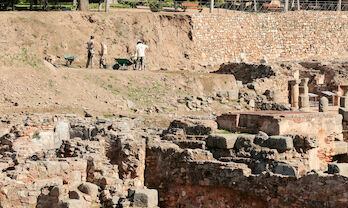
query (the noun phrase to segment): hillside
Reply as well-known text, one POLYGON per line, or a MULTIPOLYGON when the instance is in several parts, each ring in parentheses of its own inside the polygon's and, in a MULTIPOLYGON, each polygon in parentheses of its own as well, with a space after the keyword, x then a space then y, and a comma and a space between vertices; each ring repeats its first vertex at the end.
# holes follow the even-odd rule
POLYGON ((120 12, 116 10, 108 13, 100 12, 92 12, 88 13, 78 12, 10 12, 0 13, 0 34, 1 38, 0 47, 0 64, 14 66, 39 66, 43 58, 47 56, 57 59, 58 64, 63 64, 64 60, 59 58, 67 54, 79 56, 73 67, 81 67, 85 66, 86 58, 86 47, 85 43, 93 34, 97 43, 97 50, 99 50, 101 41, 104 41, 108 47, 108 62, 111 66, 115 63, 114 58, 128 58, 135 53, 136 40, 141 39, 151 48, 148 54, 149 66, 153 69, 165 68, 176 69, 187 69, 187 62, 192 46, 190 17, 185 15, 177 15, 166 13, 159 14, 146 12, 120 12))

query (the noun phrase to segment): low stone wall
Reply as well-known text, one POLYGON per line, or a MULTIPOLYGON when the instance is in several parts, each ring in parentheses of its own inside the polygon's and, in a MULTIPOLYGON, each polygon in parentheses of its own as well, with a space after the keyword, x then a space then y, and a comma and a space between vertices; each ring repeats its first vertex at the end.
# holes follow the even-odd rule
POLYGON ((251 133, 257 133, 259 130, 271 135, 303 135, 321 138, 325 138, 330 136, 342 134, 342 126, 340 125, 342 121, 342 116, 329 113, 319 113, 297 112, 288 112, 266 111, 259 112, 231 113, 221 115, 217 117, 219 128, 233 131, 237 131, 251 133), (307 130, 311 128, 311 132, 307 130))
POLYGON ((201 63, 218 64, 230 61, 238 61, 242 58, 251 61, 259 61, 264 55, 269 59, 283 59, 304 58, 312 56, 325 56, 340 55, 348 51, 348 12, 343 12, 301 11, 299 12, 277 13, 269 13, 263 14, 259 13, 233 12, 218 14, 192 14, 192 20, 193 24, 194 58, 201 63))
POLYGON ((317 174, 306 175, 300 178, 266 174, 254 175, 250 175, 250 169, 244 164, 219 162, 215 160, 191 160, 185 155, 185 151, 181 150, 175 145, 165 142, 155 143, 148 144, 146 162, 145 181, 147 187, 159 189, 160 207, 344 207, 347 200, 346 196, 347 188, 347 178, 340 176, 320 176, 317 174))

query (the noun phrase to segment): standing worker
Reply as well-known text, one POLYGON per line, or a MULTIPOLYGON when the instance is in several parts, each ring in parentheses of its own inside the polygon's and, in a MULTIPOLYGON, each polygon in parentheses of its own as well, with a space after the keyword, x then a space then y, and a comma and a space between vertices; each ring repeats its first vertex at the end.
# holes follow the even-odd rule
POLYGON ((87 69, 90 64, 92 69, 93 68, 94 68, 93 58, 94 56, 94 36, 91 36, 89 41, 85 43, 87 44, 88 57, 86 65, 86 67, 87 69))
POLYGON ((150 48, 147 45, 143 44, 141 40, 138 40, 136 47, 136 53, 137 57, 136 66, 136 70, 145 70, 145 53, 146 49, 150 48))
POLYGON ((101 49, 100 56, 100 60, 99 64, 100 68, 106 68, 106 61, 107 51, 107 47, 105 43, 103 42, 101 42, 101 49))

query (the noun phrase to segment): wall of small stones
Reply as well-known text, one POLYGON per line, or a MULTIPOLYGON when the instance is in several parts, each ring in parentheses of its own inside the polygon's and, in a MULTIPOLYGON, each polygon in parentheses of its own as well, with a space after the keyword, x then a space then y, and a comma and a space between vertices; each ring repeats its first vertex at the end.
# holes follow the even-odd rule
POLYGON ((347 52, 348 48, 348 12, 343 12, 302 11, 298 12, 278 13, 253 13, 233 12, 217 14, 192 14, 194 50, 193 56, 200 64, 219 64, 230 61, 240 61, 241 57, 249 61, 254 62, 261 60, 263 56, 269 59, 287 59, 311 57, 341 55, 347 52))
POLYGON ((177 146, 166 141, 159 142, 150 142, 147 147, 145 178, 146 187, 158 189, 159 193, 159 206, 164 208, 169 207, 314 207, 345 207, 347 202, 347 177, 336 175, 327 175, 320 173, 310 173, 300 178, 292 177, 286 177, 278 175, 270 174, 251 175, 247 165, 239 163, 226 163, 213 160, 207 157, 206 151, 190 150, 182 150, 177 146), (193 152, 199 155, 194 157, 201 159, 199 160, 191 158, 193 152))

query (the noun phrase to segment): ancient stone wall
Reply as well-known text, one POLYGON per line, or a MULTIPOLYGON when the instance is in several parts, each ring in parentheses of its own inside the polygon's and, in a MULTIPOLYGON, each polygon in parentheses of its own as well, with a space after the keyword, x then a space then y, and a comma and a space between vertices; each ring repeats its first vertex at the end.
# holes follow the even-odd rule
POLYGON ((245 59, 252 61, 258 61, 264 56, 270 59, 282 59, 303 58, 313 56, 339 55, 347 52, 348 40, 348 16, 346 12, 326 12, 303 11, 299 12, 277 13, 268 14, 234 12, 218 14, 196 14, 192 15, 193 29, 193 40, 195 44, 194 58, 201 63, 219 64, 230 61, 237 61, 245 59))
MULTIPOLYGON (((324 177, 314 173, 306 175, 300 178, 292 177, 285 177, 271 174, 251 175, 249 170, 245 164, 231 163, 225 163, 214 160, 208 158, 197 161, 188 158, 187 155, 193 154, 182 150, 175 145, 163 141, 160 143, 148 143, 147 152, 145 179, 146 185, 151 188, 155 188, 159 190, 159 197, 160 207, 256 207, 344 207, 346 200, 345 194, 347 181, 345 177, 339 176, 332 176, 324 177)), ((204 151, 202 151, 198 154, 204 155, 204 151)))

